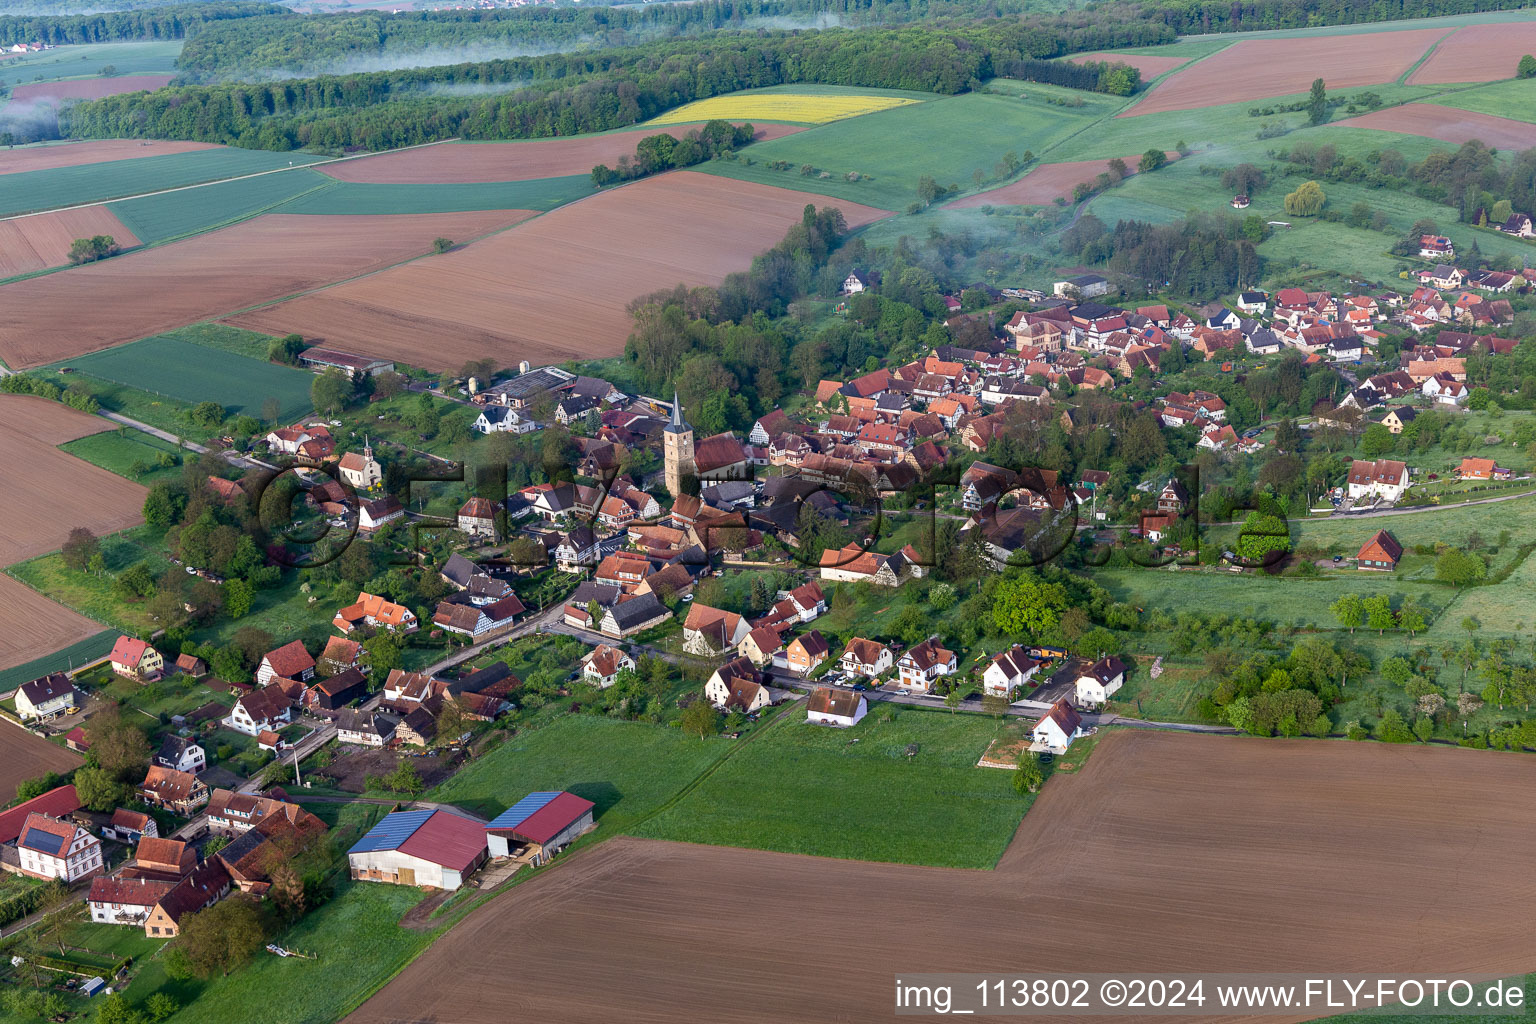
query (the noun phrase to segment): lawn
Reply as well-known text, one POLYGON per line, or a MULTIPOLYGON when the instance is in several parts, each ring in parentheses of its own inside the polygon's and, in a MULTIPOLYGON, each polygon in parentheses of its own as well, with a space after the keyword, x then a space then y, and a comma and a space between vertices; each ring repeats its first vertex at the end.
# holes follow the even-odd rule
POLYGON ((904 210, 917 199, 916 189, 920 176, 930 175, 942 185, 954 184, 973 191, 972 173, 980 169, 990 186, 998 184, 993 167, 1010 151, 1021 157, 1028 150, 1038 155, 1119 107, 1120 99, 1032 84, 995 83, 995 88, 1022 92, 1025 97, 971 93, 892 109, 817 127, 783 138, 754 144, 740 153, 736 161, 714 160, 701 168, 712 173, 822 194, 892 210, 904 210), (1068 95, 1085 103, 1079 108, 1048 104, 1044 98, 1068 95), (788 162, 788 170, 773 170, 767 165, 775 160, 788 162), (958 136, 968 140, 964 147, 953 144, 958 136), (806 164, 815 169, 809 176, 801 172, 806 164), (862 176, 860 180, 848 180, 852 171, 862 176))
POLYGON ((547 211, 593 192, 592 180, 588 174, 514 182, 431 184, 392 184, 333 182, 331 186, 307 192, 280 206, 275 212, 318 215, 365 215, 445 213, 484 210, 517 209, 547 211))
POLYGON ((1528 79, 1513 79, 1453 92, 1435 98, 1433 103, 1528 122, 1536 122, 1536 81, 1528 79))
MULTIPOLYGON (((0 198, 0 216, 110 199, 251 174, 312 163, 325 158, 303 153, 278 153, 230 148, 202 150, 182 153, 6 174, 6 188, 0 198)), ((181 192, 175 203, 196 203, 196 191, 181 192)), ((310 179, 308 172, 299 171, 294 174, 310 179)), ((285 173, 271 176, 279 179, 289 176, 285 173)))
POLYGON ((179 457, 182 453, 171 443, 128 427, 121 427, 115 431, 91 435, 59 446, 64 451, 116 474, 148 486, 159 482, 177 479, 181 472, 179 457), (159 461, 162 455, 177 456, 178 463, 163 467, 159 461))
POLYGON ((1155 660, 1151 657, 1137 658, 1135 669, 1111 702, 1110 710, 1122 715, 1156 721, 1204 721, 1196 714, 1195 707, 1200 698, 1208 692, 1211 682, 1209 674, 1202 665, 1175 661, 1165 656, 1161 674, 1156 680, 1150 677, 1149 670, 1155 660))
POLYGON ((38 376, 57 384, 65 383, 82 388, 97 400, 102 410, 118 413, 186 439, 205 440, 212 435, 212 431, 196 426, 190 421, 189 414, 193 404, 151 394, 142 390, 84 374, 74 374, 66 379, 48 371, 31 371, 38 376))
POLYGON ((171 566, 163 551, 161 531, 145 526, 99 538, 108 574, 98 577, 87 572, 68 569, 57 552, 12 565, 6 570, 10 575, 50 598, 100 622, 107 623, 124 632, 145 635, 157 628, 142 603, 127 604, 112 595, 112 576, 142 561, 156 577, 171 566))
POLYGON ((102 67, 110 65, 116 68, 118 76, 153 74, 172 74, 176 72, 175 61, 182 48, 182 40, 138 43, 118 43, 65 46, 39 53, 13 56, 0 62, 0 83, 10 86, 28 84, 33 82, 98 77, 102 67))
POLYGON ((1394 279, 1405 262, 1387 252, 1395 239, 1385 233, 1350 227, 1344 224, 1296 219, 1290 229, 1279 229, 1257 249, 1266 262, 1266 273, 1271 276, 1291 269, 1324 268, 1350 272, 1375 281, 1394 279))
POLYGON ((307 371, 250 358, 165 335, 161 335, 67 361, 77 372, 191 405, 209 400, 219 403, 230 416, 246 414, 264 420, 263 406, 270 397, 280 402, 279 420, 291 420, 313 411, 309 393, 315 377, 307 371))
POLYGON ((845 731, 808 725, 799 706, 737 753, 681 801, 632 831, 647 837, 842 858, 984 869, 993 867, 1009 843, 1030 802, 1014 793, 1010 772, 976 767, 976 761, 1006 726, 994 718, 878 704, 859 725, 845 731))
POLYGON ((216 322, 203 322, 167 332, 161 336, 266 362, 266 354, 271 341, 271 336, 216 322))
POLYGON ((729 749, 729 740, 700 740, 668 727, 592 716, 566 716, 538 729, 517 732, 495 749, 479 757, 425 797, 430 800, 455 803, 487 817, 496 815, 532 791, 565 789, 594 802, 600 837, 625 831, 666 804, 729 749))
POLYGON ((335 188, 336 181, 314 171, 299 169, 291 173, 272 174, 206 185, 195 189, 141 197, 110 204, 109 208, 143 243, 152 244, 207 231, 261 214, 305 194, 335 188))

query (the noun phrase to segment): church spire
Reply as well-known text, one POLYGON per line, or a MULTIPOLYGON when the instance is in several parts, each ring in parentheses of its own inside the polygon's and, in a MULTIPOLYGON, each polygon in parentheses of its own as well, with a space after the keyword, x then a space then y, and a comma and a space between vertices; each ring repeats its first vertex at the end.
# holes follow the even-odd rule
POLYGON ((682 416, 682 410, 679 395, 675 390, 672 406, 671 418, 667 428, 668 433, 680 433, 691 429, 682 416))

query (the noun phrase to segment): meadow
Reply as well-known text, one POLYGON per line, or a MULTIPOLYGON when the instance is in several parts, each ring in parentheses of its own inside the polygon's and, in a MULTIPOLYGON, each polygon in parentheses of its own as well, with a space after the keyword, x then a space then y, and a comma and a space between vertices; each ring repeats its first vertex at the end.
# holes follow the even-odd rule
POLYGON ((1437 104, 1536 124, 1536 81, 1528 79, 1512 79, 1467 89, 1449 92, 1432 100, 1437 104))
POLYGON ((806 124, 820 124, 877 112, 923 101, 915 97, 850 90, 833 92, 826 90, 813 92, 797 87, 758 92, 739 92, 688 103, 649 121, 647 125, 662 126, 718 119, 756 121, 762 120, 806 124))
POLYGON ((11 56, 0 62, 0 83, 11 86, 86 77, 97 77, 104 66, 113 66, 119 76, 176 73, 175 61, 182 48, 182 41, 176 40, 139 43, 112 43, 65 46, 39 53, 11 56))
POLYGON ((156 576, 172 567, 165 554, 160 531, 145 526, 99 537, 108 575, 100 576, 67 568, 57 551, 9 566, 5 571, 17 580, 57 602, 118 630, 136 635, 148 635, 158 627, 142 603, 126 603, 112 593, 113 576, 141 562, 156 576))
POLYGON ((332 181, 330 187, 304 191, 275 212, 323 215, 361 215, 464 212, 483 210, 525 210, 546 211, 593 192, 592 180, 588 174, 525 181, 482 183, 387 184, 332 181))
POLYGON ((121 426, 117 430, 92 435, 61 445, 61 450, 116 474, 147 486, 179 478, 181 472, 180 463, 168 466, 159 465, 161 456, 167 454, 177 455, 190 454, 178 450, 177 446, 141 431, 121 426))
POLYGON ((288 420, 311 412, 310 390, 315 375, 302 370, 248 358, 162 335, 69 360, 76 371, 158 395, 193 404, 205 401, 218 402, 228 415, 250 415, 263 419, 263 404, 274 397, 280 404, 279 420, 288 420))
POLYGON ((335 186, 332 180, 306 168, 291 172, 215 183, 189 190, 150 195, 109 204, 108 208, 146 244, 154 244, 206 231, 263 213, 306 194, 335 186))
POLYGON ((678 802, 631 832, 645 837, 859 860, 991 869, 1005 850, 1030 803, 1012 790, 1010 772, 976 767, 976 761, 1006 726, 994 718, 877 704, 859 725, 845 731, 806 724, 802 705, 798 704, 678 802))

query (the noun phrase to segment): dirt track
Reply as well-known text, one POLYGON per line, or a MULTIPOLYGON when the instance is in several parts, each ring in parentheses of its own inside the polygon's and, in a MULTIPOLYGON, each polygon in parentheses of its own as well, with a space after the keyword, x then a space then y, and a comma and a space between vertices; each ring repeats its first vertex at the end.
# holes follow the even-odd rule
MULTIPOLYGON (((342 181, 376 183, 468 183, 528 180, 550 177, 589 174, 598 163, 616 166, 621 156, 633 157, 637 143, 646 136, 665 133, 680 138, 697 125, 677 125, 574 138, 500 143, 448 143, 351 160, 321 168, 322 172, 342 181)), ((798 125, 766 124, 756 129, 756 141, 778 138, 804 129, 798 125)))
MULTIPOLYGON (((0 805, 7 804, 15 798, 17 785, 24 780, 36 777, 48 772, 63 772, 80 765, 82 758, 67 749, 48 742, 17 727, 9 722, 0 722, 0 805)), ((0 594, 4 584, 0 583, 0 594)))
POLYGON ((1477 138, 1491 147, 1507 151, 1519 151, 1536 145, 1536 125, 1500 117, 1426 103, 1411 103, 1336 122, 1331 125, 1381 130, 1428 137, 1458 144, 1477 138))
POLYGON ((530 211, 515 211, 367 216, 267 215, 187 240, 0 287, 0 307, 8 311, 0 326, 0 355, 11 368, 27 368, 94 351, 383 268, 429 251, 437 235, 463 241, 531 216, 530 211))
POLYGON ((685 171, 665 174, 583 200, 449 254, 424 260, 230 319, 235 325, 276 334, 298 332, 314 342, 434 369, 457 368, 470 358, 494 357, 504 367, 525 359, 537 364, 619 355, 634 324, 626 305, 636 297, 678 284, 717 284, 728 272, 747 269, 753 256, 779 242, 807 204, 839 206, 852 226, 888 216, 884 211, 805 193, 685 171))
MULTIPOLYGON (((1525 795, 1536 780, 1536 760, 1455 749, 1121 732, 1106 737, 1082 774, 1053 780, 1026 819, 996 872, 880 865, 630 839, 609 840, 471 915, 352 1016, 348 1024, 488 1024, 508 1017, 576 1022, 868 1021, 891 1016, 893 975, 903 971, 1483 971, 1512 976, 1536 963, 1536 939, 1526 909, 1535 893, 1528 840, 1536 815, 1525 795)), ((1256 1021, 1309 1020, 1315 1012, 1256 1021)))
POLYGON ((1410 77, 1409 84, 1433 84, 1490 81, 1514 77, 1519 59, 1524 54, 1536 52, 1536 23, 1528 22, 1473 25, 1459 28, 1439 45, 1431 56, 1410 77))
MULTIPOLYGON (((1098 174, 1108 170, 1109 160, 1089 160, 1042 165, 1030 171, 1017 181, 958 200, 948 206, 956 209, 971 208, 987 205, 1045 205, 1060 197, 1071 198, 1075 186, 1082 182, 1092 183, 1098 174)), ((1121 158, 1133 175, 1142 155, 1135 154, 1121 158)), ((1171 158, 1177 159, 1176 154, 1170 154, 1171 158)))
POLYGON ((99 235, 110 235, 123 248, 138 245, 138 238, 105 206, 92 206, 0 221, 0 277, 20 275, 67 264, 69 251, 74 240, 99 235))
POLYGON ((1193 58, 1181 57, 1127 54, 1111 52, 1097 52, 1072 57, 1070 62, 1079 63, 1104 62, 1126 64, 1136 68, 1141 72, 1143 81, 1149 81, 1161 74, 1185 64, 1193 58))
POLYGON ((157 156, 208 149, 221 148, 212 144, 192 142, 135 140, 124 139, 84 142, 0 150, 0 175, 6 174, 119 160, 157 156))
POLYGON ((1346 35, 1240 41, 1159 83, 1144 99, 1119 116, 1132 116, 1268 98, 1306 92, 1315 78, 1322 77, 1330 90, 1391 82, 1409 68, 1437 40, 1447 34, 1443 28, 1346 35))
POLYGON ((12 90, 12 99, 21 102, 29 102, 70 99, 94 99, 144 90, 153 91, 169 83, 175 76, 168 74, 150 74, 107 78, 81 79, 19 85, 12 90))

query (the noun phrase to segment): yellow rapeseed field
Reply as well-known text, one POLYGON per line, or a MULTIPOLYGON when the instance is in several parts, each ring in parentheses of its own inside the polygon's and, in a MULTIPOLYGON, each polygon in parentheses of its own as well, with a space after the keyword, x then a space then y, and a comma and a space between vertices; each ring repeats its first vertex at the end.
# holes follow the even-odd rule
POLYGON ((653 126, 720 119, 737 121, 754 119, 815 124, 821 124, 914 103, 921 101, 906 98, 864 95, 811 95, 776 93, 726 95, 686 104, 650 121, 653 126))

